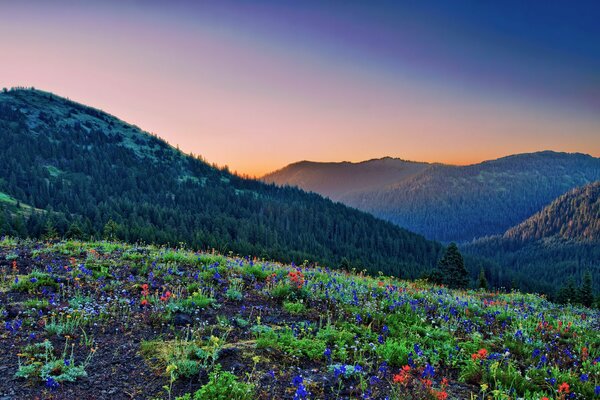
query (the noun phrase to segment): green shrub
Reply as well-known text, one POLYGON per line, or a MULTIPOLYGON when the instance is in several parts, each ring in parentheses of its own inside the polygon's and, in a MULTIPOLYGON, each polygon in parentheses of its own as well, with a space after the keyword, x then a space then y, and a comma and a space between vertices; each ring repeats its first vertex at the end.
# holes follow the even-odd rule
POLYGON ((23 292, 34 293, 38 288, 46 286, 49 287, 58 288, 58 283, 48 274, 43 272, 37 271, 32 271, 29 275, 21 277, 12 285, 12 289, 14 290, 23 292))
POLYGON ((303 303, 295 302, 289 302, 287 301, 283 303, 283 308, 288 312, 291 314, 301 314, 305 312, 306 311, 306 307, 303 303))
POLYGON ((216 365, 214 370, 210 373, 208 383, 201 387, 193 396, 193 400, 253 400, 255 397, 255 388, 253 384, 240 382, 234 374, 226 371, 222 371, 220 365, 216 365))

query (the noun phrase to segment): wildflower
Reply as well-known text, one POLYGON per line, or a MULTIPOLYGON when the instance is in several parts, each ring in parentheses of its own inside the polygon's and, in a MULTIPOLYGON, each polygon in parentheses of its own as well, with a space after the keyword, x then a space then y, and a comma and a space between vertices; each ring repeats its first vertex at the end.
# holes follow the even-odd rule
POLYGON ((559 386, 558 391, 560 393, 564 393, 568 394, 570 391, 570 387, 568 383, 566 382, 564 382, 559 386))
POLYGON ((297 387, 298 386, 303 383, 303 377, 300 375, 296 375, 292 380, 292 384, 297 387))
POLYGON ((306 399, 308 395, 308 393, 302 383, 300 383, 297 387, 297 389, 294 395, 294 400, 299 400, 306 399))
POLYGON ((484 348, 483 348, 472 354, 472 359, 473 361, 486 359, 488 355, 488 351, 484 348))
POLYGON ((429 377, 433 377, 435 373, 435 371, 433 367, 428 363, 427 363, 425 368, 422 374, 422 378, 429 377))
POLYGON ((599 385, 595 387, 595 394, 596 396, 600 396, 600 385, 599 385))
POLYGON ((167 375, 173 372, 178 369, 177 365, 173 364, 169 364, 166 368, 167 375))
POLYGON ((588 374, 583 373, 580 377, 581 382, 586 382, 590 379, 589 378, 588 374))
POLYGON ((55 390, 57 387, 58 389, 59 384, 54 378, 50 377, 48 377, 45 383, 46 387, 51 388, 49 389, 55 390))
POLYGON ((581 357, 583 361, 587 360, 587 359, 589 356, 589 352, 587 347, 583 347, 581 350, 581 357))
POLYGON ((404 386, 408 383, 410 379, 410 375, 411 367, 407 365, 406 365, 402 367, 401 371, 397 374, 393 376, 393 382, 404 386))
POLYGON ((419 345, 417 344, 415 344, 414 347, 415 354, 420 357, 424 354, 423 353, 421 350, 419 345))
POLYGON ((145 306, 149 305, 149 303, 147 299, 143 299, 141 302, 142 307, 143 306, 145 306))

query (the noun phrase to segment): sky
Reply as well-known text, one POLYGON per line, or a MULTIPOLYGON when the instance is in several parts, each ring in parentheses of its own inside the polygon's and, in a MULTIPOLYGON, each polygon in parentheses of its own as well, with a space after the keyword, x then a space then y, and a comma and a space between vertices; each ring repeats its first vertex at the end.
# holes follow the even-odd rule
POLYGON ((600 156, 600 23, 600 2, 556 1, 350 1, 142 1, 0 0, 0 87, 33 86, 109 112, 211 162, 251 176, 259 176, 297 161, 358 161, 386 156, 422 161, 468 164, 516 153, 544 150, 579 152, 600 156))

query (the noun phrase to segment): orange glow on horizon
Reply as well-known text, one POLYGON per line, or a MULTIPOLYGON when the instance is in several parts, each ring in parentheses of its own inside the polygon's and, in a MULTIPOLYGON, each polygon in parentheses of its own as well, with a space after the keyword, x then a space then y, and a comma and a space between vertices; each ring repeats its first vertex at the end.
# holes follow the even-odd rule
POLYGON ((0 52, 5 55, 1 65, 0 86, 33 86, 103 110, 159 136, 186 152, 200 155, 208 161, 251 176, 261 176, 297 161, 360 161, 387 156, 410 160, 465 165, 513 154, 545 150, 585 153, 600 157, 600 114, 512 94, 502 94, 486 89, 472 90, 401 69, 389 71, 351 60, 259 38, 232 27, 222 27, 136 12, 128 15, 93 9, 92 19, 77 18, 49 6, 15 11, 0 27, 0 37, 19 39, 0 41, 0 52))

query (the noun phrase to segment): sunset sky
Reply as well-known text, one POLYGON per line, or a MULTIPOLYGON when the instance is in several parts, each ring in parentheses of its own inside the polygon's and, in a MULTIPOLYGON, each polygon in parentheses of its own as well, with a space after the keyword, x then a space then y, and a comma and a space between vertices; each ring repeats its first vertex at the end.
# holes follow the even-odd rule
POLYGON ((183 150, 242 173, 260 175, 299 160, 330 161, 356 161, 385 156, 416 160, 465 164, 515 153, 548 149, 600 155, 600 2, 518 1, 405 1, 323 2, 301 1, 204 2, 180 1, 0 1, 0 87, 33 86, 94 106, 158 135, 183 150))

